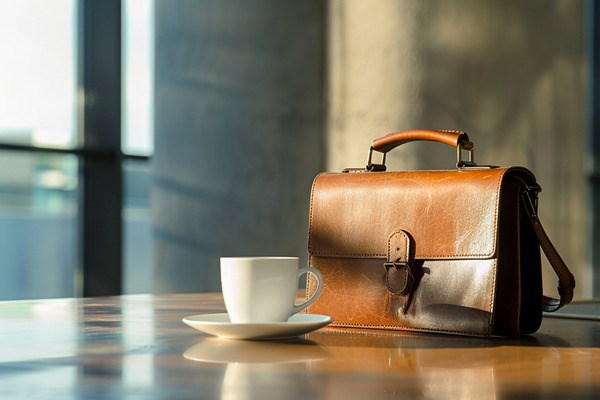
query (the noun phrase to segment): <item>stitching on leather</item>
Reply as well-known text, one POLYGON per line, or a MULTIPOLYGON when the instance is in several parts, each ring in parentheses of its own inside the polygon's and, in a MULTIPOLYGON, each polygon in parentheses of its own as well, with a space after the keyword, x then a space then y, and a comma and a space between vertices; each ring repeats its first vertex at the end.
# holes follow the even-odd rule
POLYGON ((494 302, 496 287, 497 265, 497 259, 493 261, 493 269, 490 299, 490 314, 488 318, 489 334, 493 334, 495 321, 493 317, 495 313, 495 302, 494 302))
MULTIPOLYGON (((396 338, 406 340, 414 339, 417 340, 427 340, 428 342, 441 343, 448 343, 449 337, 446 335, 441 336, 431 331, 432 335, 422 336, 415 336, 409 331, 401 331, 398 329, 390 330, 392 329, 356 329, 352 327, 333 326, 329 325, 321 329, 318 333, 329 334, 344 334, 353 335, 357 337, 382 337, 391 339, 396 338)), ((457 336, 452 337, 457 340, 465 341, 484 339, 488 339, 491 337, 478 334, 469 333, 467 337, 457 335, 457 336)))
MULTIPOLYGON (((453 254, 431 255, 426 254, 419 257, 415 259, 426 260, 445 260, 468 259, 490 259, 494 258, 495 251, 490 254, 485 253, 467 254, 453 254)), ((311 252, 311 254, 315 256, 330 257, 366 258, 369 257, 387 257, 387 254, 377 253, 378 254, 348 253, 324 252, 311 252)))
POLYGON ((391 252, 392 239, 399 235, 401 235, 405 242, 409 242, 408 243, 405 247, 405 261, 408 262, 409 260, 409 245, 410 241, 407 234, 406 234, 404 229, 398 229, 390 234, 388 241, 388 251, 387 249, 388 255, 387 255, 389 263, 394 261, 390 259, 389 259, 391 252))
POLYGON ((336 257, 359 258, 383 258, 387 259, 387 254, 367 254, 357 253, 359 254, 351 253, 344 253, 322 252, 311 252, 310 254, 316 257, 336 257))
MULTIPOLYGON (((309 267, 312 263, 311 250, 311 237, 313 217, 313 204, 315 188, 318 177, 325 173, 319 173, 313 181, 311 188, 310 202, 309 213, 309 225, 307 243, 307 248, 309 257, 308 261, 309 267)), ((306 299, 308 300, 310 295, 309 291, 311 279, 311 274, 307 274, 306 295, 306 299)), ((312 305, 312 304, 305 309, 308 311, 312 305)))
POLYGON ((344 327, 353 328, 360 328, 383 329, 393 330, 400 331, 419 331, 437 333, 450 333, 482 337, 489 337, 491 336, 489 328, 487 331, 489 333, 477 333, 466 331, 455 330, 441 329, 430 328, 410 327, 399 326, 393 325, 380 325, 358 324, 350 324, 338 323, 334 321, 330 326, 344 327))
POLYGON ((326 174, 326 173, 322 172, 317 175, 313 181, 311 189, 309 216, 309 218, 308 241, 307 239, 308 247, 307 245, 309 254, 312 254, 311 249, 311 237, 313 218, 313 211, 314 197, 315 189, 317 182, 318 178, 326 174))

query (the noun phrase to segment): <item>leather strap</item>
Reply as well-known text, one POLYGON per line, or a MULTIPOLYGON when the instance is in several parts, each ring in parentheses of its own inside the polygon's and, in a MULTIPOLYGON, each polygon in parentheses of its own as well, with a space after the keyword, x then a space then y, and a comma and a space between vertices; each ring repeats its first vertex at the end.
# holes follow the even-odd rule
POLYGON ((387 261, 384 265, 386 272, 386 280, 387 288, 392 294, 403 295, 410 293, 413 288, 414 280, 414 275, 412 271, 412 260, 410 256, 411 250, 411 240, 409 235, 403 230, 398 230, 390 235, 388 242, 387 261))
POLYGON ((570 303, 573 297, 573 291, 575 287, 575 281, 574 277, 561 257, 551 242, 544 229, 537 215, 537 213, 527 200, 524 200, 525 206, 527 210, 528 219, 532 225, 538 239, 539 244, 559 279, 558 291, 560 299, 543 296, 543 311, 549 312, 553 312, 570 303))
POLYGON ((384 265, 386 276, 386 285, 389 292, 396 296, 397 303, 402 313, 406 314, 410 306, 413 292, 422 274, 420 270, 414 263, 414 243, 411 235, 407 232, 401 229, 392 233, 388 240, 387 261, 384 265))

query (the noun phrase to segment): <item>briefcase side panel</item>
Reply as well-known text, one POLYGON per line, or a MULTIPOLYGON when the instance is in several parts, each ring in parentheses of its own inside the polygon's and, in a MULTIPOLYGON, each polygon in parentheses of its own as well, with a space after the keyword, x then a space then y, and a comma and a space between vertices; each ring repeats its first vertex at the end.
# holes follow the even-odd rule
MULTIPOLYGON (((370 258, 310 257, 310 263, 321 271, 324 279, 324 287, 320 298, 307 309, 309 313, 330 315, 336 319, 333 326, 417 331, 477 336, 491 336, 493 327, 493 303, 496 263, 495 259, 481 260, 430 260, 420 262, 423 274, 409 298, 391 293, 386 289, 384 259, 370 258)), ((315 290, 315 281, 309 279, 307 291, 309 295, 315 290)))
POLYGON ((542 308, 543 290, 540 248, 533 229, 526 219, 525 211, 521 209, 520 216, 521 225, 520 234, 520 282, 521 280, 520 328, 521 334, 530 334, 536 332, 540 327, 542 320, 542 308))
POLYGON ((506 174, 502 183, 499 210, 498 239, 498 260, 495 307, 494 330, 495 335, 515 337, 520 335, 533 333, 540 328, 542 316, 542 285, 540 247, 532 227, 528 220, 527 212, 522 202, 522 197, 527 185, 535 185, 535 178, 529 171, 523 168, 513 168, 506 174))
POLYGON ((528 212, 522 200, 528 186, 537 186, 535 178, 531 172, 523 168, 513 168, 508 172, 502 186, 503 190, 508 196, 501 195, 501 208, 506 208, 502 204, 507 204, 514 208, 513 214, 517 214, 512 219, 516 221, 518 225, 513 228, 501 224, 500 228, 509 231, 508 236, 511 230, 518 233, 518 241, 515 245, 518 250, 511 248, 512 244, 505 246, 500 243, 500 257, 504 257, 508 253, 518 255, 517 266, 519 286, 519 309, 518 316, 519 334, 531 334, 538 330, 542 321, 542 312, 543 286, 542 279, 540 245, 535 232, 529 220, 528 212))
POLYGON ((501 188, 501 192, 499 208, 498 241, 498 258, 494 322, 494 334, 500 336, 515 337, 520 335, 520 327, 521 281, 520 244, 519 225, 519 184, 515 182, 504 182, 501 188))

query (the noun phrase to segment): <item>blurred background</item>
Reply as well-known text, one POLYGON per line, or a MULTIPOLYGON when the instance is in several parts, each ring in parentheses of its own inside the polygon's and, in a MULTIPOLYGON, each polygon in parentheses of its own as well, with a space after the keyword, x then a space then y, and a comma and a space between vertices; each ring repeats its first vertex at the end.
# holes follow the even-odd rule
MULTIPOLYGON (((364 166, 371 141, 388 133, 413 128, 464 129, 475 144, 475 160, 483 164, 521 165, 532 169, 541 185, 540 214, 548 233, 577 278, 576 298, 600 297, 600 201, 597 195, 600 125, 595 113, 600 92, 597 82, 600 17, 594 0, 382 0, 375 2, 356 0, 228 0, 53 0, 0 1, 0 299, 18 299, 140 293, 219 291, 218 257, 240 255, 298 255, 305 261, 311 179, 320 171, 364 166)), ((454 168, 455 149, 430 143, 411 143, 394 150, 387 159, 390 169, 454 168)), ((545 286, 549 295, 555 293, 556 280, 546 265, 545 286)))

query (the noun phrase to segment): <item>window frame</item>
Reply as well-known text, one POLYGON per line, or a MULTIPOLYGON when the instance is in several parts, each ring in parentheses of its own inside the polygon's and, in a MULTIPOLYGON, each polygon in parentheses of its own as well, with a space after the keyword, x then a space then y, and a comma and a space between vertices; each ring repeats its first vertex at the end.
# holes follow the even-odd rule
POLYGON ((83 297, 120 294, 122 290, 122 210, 121 133, 121 1, 117 0, 80 0, 78 6, 78 79, 78 140, 84 151, 80 156, 80 193, 79 205, 80 259, 83 276, 83 297))

